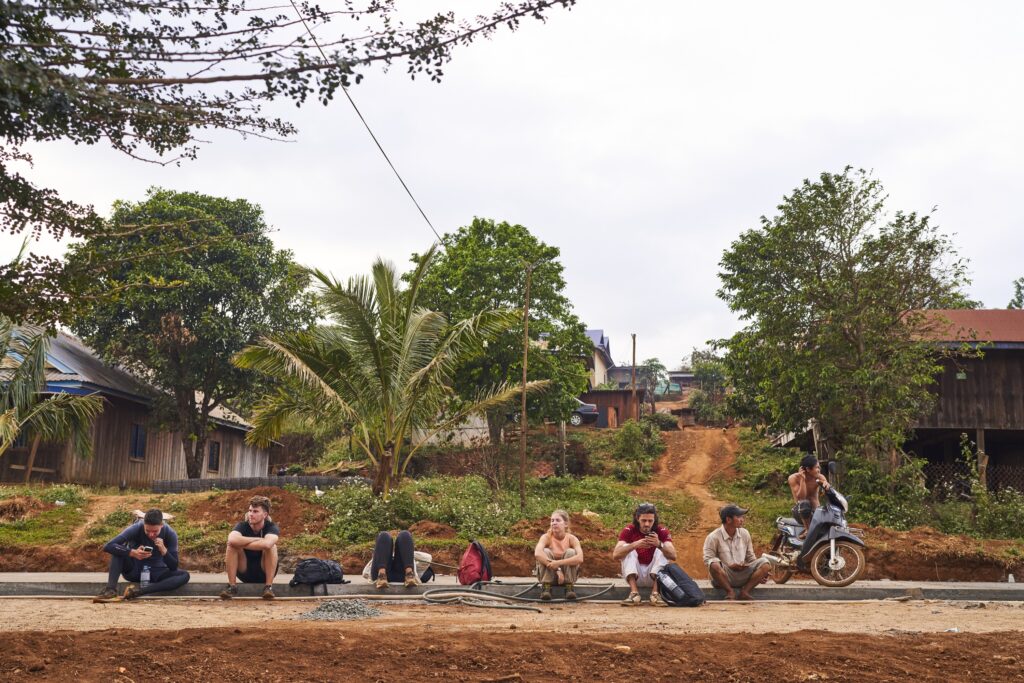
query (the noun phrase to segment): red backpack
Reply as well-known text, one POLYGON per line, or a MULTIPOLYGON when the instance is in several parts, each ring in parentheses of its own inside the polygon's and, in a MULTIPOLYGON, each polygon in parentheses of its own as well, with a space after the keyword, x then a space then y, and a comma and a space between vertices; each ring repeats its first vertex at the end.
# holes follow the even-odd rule
POLYGON ((457 577, 460 584, 465 585, 471 585, 480 581, 490 581, 493 577, 490 561, 487 553, 480 543, 473 539, 464 553, 458 567, 457 577))

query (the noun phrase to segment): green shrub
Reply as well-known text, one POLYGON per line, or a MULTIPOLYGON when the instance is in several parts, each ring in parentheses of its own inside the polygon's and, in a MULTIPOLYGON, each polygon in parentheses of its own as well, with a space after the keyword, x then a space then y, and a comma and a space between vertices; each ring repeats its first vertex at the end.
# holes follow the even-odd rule
POLYGON ((665 446, 658 429, 650 422, 638 422, 628 419, 617 431, 614 437, 613 456, 617 462, 616 476, 632 483, 638 483, 649 479, 652 461, 665 450, 665 446))
POLYGON ((723 400, 717 400, 705 391, 696 388, 690 395, 690 406, 698 423, 705 425, 724 425, 728 420, 727 403, 723 400))
POLYGON ((650 423, 661 431, 669 431, 678 429, 678 418, 670 413, 655 412, 646 414, 641 419, 641 421, 650 423))
POLYGON ((135 516, 133 512, 125 509, 119 509, 107 515, 102 519, 93 524, 88 530, 87 537, 93 540, 108 540, 116 535, 135 521, 135 516))

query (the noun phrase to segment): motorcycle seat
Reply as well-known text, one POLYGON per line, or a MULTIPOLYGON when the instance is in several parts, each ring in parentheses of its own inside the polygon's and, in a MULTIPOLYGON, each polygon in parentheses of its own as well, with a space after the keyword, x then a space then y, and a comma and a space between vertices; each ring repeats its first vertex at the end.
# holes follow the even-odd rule
POLYGON ((779 518, 779 522, 784 525, 788 526, 792 526, 799 527, 802 531, 803 523, 793 518, 779 518))

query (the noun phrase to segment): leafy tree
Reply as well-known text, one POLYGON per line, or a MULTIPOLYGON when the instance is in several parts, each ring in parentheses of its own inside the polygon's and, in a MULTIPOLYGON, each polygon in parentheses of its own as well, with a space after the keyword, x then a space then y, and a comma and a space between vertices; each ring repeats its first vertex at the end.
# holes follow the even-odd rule
POLYGON ((719 294, 747 323, 745 328, 718 344, 728 351, 724 361, 734 389, 733 408, 777 430, 803 429, 810 417, 817 417, 832 446, 879 459, 902 443, 911 423, 933 404, 929 388, 940 370, 938 349, 921 340, 927 335, 928 318, 920 311, 931 308, 954 308, 972 304, 960 291, 968 281, 965 266, 948 239, 931 224, 928 216, 900 212, 885 214, 885 195, 881 184, 866 173, 848 168, 839 174, 823 173, 817 181, 806 180, 783 200, 775 217, 761 219, 761 227, 744 232, 722 256, 719 294))
POLYGON ((143 203, 118 202, 113 207, 112 230, 70 248, 67 258, 73 268, 87 268, 90 262, 120 260, 121 266, 90 283, 82 309, 72 328, 104 358, 136 372, 162 390, 155 408, 168 427, 181 432, 188 477, 200 477, 212 410, 233 401, 244 401, 247 393, 256 390, 260 377, 233 366, 230 356, 265 335, 307 326, 315 315, 306 290, 309 277, 294 266, 290 252, 275 250, 260 208, 244 200, 233 200, 152 188, 143 203), (132 225, 161 225, 161 229, 131 229, 132 225))
POLYGON ((726 419, 727 414, 726 397, 727 382, 725 361, 712 349, 694 349, 689 360, 697 386, 690 394, 690 405, 694 412, 697 421, 703 424, 722 424, 726 419))
MULTIPOLYGON (((285 384, 258 404, 250 440, 263 443, 277 436, 286 420, 295 418, 351 426, 352 439, 375 467, 373 492, 387 495, 401 480, 411 459, 427 439, 411 444, 412 436, 429 436, 461 423, 467 416, 503 406, 521 392, 517 384, 502 384, 490 390, 478 388, 473 398, 451 410, 451 380, 462 357, 517 323, 515 311, 487 310, 457 321, 421 306, 422 282, 437 252, 433 248, 423 255, 404 290, 393 265, 379 260, 374 264, 371 277, 352 277, 345 285, 318 271, 313 274, 319 283, 320 299, 331 321, 307 331, 281 333, 265 338, 235 356, 238 366, 258 370, 285 384)), ((528 392, 543 389, 544 382, 528 385, 528 392)))
POLYGON ((653 461, 664 451, 665 445, 658 426, 649 421, 637 421, 629 419, 614 434, 612 452, 617 463, 615 476, 633 483, 639 483, 649 478, 653 461))
MULTIPOLYGON (((475 217, 471 224, 442 237, 442 249, 423 278, 421 297, 425 305, 453 320, 460 320, 483 309, 522 309, 525 295, 526 269, 528 264, 536 264, 531 275, 529 334, 532 346, 528 362, 528 379, 550 380, 551 385, 543 394, 532 399, 527 408, 529 416, 566 420, 576 406, 575 398, 586 389, 588 376, 584 359, 593 352, 592 342, 586 337, 584 326, 573 313, 571 304, 564 295, 563 267, 558 261, 560 250, 539 241, 526 227, 475 217)), ((463 360, 454 376, 454 387, 461 399, 471 398, 480 386, 520 382, 522 377, 522 322, 517 328, 508 329, 484 347, 477 348, 463 360)), ((486 413, 492 444, 499 445, 502 428, 511 410, 497 408, 486 413)))
POLYGON ((94 419, 103 409, 102 399, 98 395, 80 396, 65 393, 45 394, 46 384, 45 370, 48 345, 48 338, 41 329, 29 327, 16 328, 10 319, 0 316, 0 458, 22 434, 29 440, 59 442, 71 438, 76 452, 86 457, 92 454, 91 426, 94 419))
POLYGON ((668 382, 668 375, 666 366, 656 358, 649 358, 641 363, 637 368, 637 384, 650 399, 651 409, 652 414, 656 409, 656 395, 658 387, 668 382))
POLYGON ((1013 281, 1014 291, 1014 295, 1006 307, 1012 309, 1020 309, 1024 308, 1024 277, 1023 277, 1013 281))
MULTIPOLYGON (((197 132, 213 128, 276 139, 295 135, 295 127, 285 120, 263 116, 260 107, 275 99, 289 99, 300 105, 313 98, 327 105, 341 88, 359 82, 370 67, 404 64, 410 77, 425 76, 438 82, 455 49, 504 27, 514 31, 525 17, 543 20, 554 6, 570 7, 576 0, 526 0, 500 3, 490 14, 460 22, 452 12, 440 13, 409 25, 398 20, 396 1, 354 0, 326 10, 312 3, 248 3, 243 0, 161 0, 157 3, 114 0, 32 2, 12 0, 0 5, 0 230, 85 238, 98 237, 105 225, 92 208, 62 198, 55 190, 37 186, 17 169, 32 165, 27 144, 60 140, 89 145, 105 144, 132 157, 168 163, 197 156, 197 132), (342 21, 355 29, 343 31, 342 21)), ((0 283, 15 283, 18 296, 0 298, 0 312, 15 318, 52 316, 56 307, 70 303, 65 295, 78 281, 56 260, 32 254, 0 266, 0 283)), ((103 271, 115 264, 92 262, 91 268, 103 271)))

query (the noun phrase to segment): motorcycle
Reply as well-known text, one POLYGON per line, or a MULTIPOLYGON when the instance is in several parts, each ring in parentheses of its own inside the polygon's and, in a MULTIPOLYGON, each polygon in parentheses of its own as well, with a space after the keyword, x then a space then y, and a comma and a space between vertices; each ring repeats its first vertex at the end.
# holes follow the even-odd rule
POLYGON ((865 558, 862 548, 867 547, 859 535, 860 531, 848 527, 845 518, 848 507, 847 499, 832 487, 824 490, 826 502, 815 509, 805 538, 799 538, 804 529, 802 523, 794 518, 780 517, 776 520, 777 532, 769 552, 762 555, 770 561, 772 568, 771 576, 775 583, 781 584, 787 581, 797 572, 808 572, 820 585, 828 587, 843 587, 851 584, 863 574, 865 567, 865 558))

